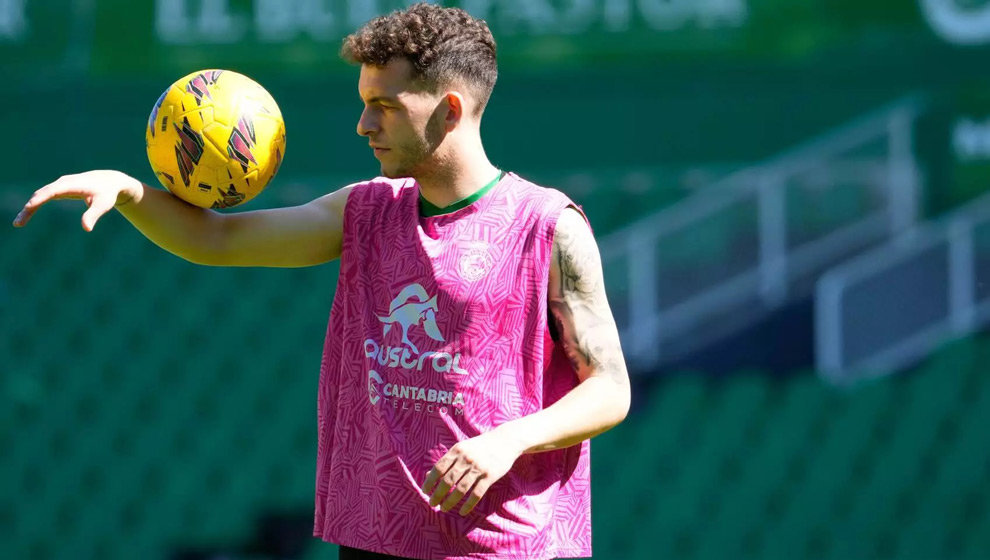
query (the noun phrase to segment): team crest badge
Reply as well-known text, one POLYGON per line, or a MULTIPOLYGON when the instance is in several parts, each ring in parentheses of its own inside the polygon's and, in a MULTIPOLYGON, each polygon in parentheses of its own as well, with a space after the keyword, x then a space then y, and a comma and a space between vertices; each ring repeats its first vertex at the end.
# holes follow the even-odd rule
POLYGON ((494 263, 489 244, 485 242, 476 242, 466 246, 460 258, 458 266, 458 271, 462 279, 469 282, 474 282, 486 276, 492 268, 494 263))

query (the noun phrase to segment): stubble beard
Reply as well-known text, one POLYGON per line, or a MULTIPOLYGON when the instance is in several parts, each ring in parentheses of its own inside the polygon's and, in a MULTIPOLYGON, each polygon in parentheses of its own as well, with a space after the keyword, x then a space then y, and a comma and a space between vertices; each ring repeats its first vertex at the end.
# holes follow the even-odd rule
POLYGON ((442 123, 432 118, 427 124, 422 136, 418 135, 401 147, 396 147, 389 155, 393 156, 394 165, 388 169, 383 161, 381 171, 384 176, 393 179, 410 177, 415 178, 429 172, 437 166, 438 151, 445 136, 442 123))
POLYGON ((383 162, 381 167, 383 175, 391 179, 395 179, 411 177, 415 178, 430 167, 430 161, 433 155, 425 144, 406 149, 401 150, 401 153, 393 153, 392 155, 397 156, 396 161, 392 166, 388 166, 383 162))
POLYGON ((410 177, 414 177, 414 170, 416 166, 412 165, 405 161, 403 161, 390 166, 388 166, 383 162, 381 166, 382 175, 391 179, 397 179, 410 177))

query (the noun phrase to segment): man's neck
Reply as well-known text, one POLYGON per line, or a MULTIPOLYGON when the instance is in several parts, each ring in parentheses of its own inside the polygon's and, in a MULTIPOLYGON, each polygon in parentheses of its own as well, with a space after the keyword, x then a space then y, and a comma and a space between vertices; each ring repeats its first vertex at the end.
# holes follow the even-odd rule
POLYGON ((436 207, 442 208, 470 196, 492 181, 499 170, 488 160, 483 151, 472 154, 465 154, 459 158, 453 157, 437 167, 435 172, 418 174, 415 178, 420 188, 420 194, 428 201, 436 207))

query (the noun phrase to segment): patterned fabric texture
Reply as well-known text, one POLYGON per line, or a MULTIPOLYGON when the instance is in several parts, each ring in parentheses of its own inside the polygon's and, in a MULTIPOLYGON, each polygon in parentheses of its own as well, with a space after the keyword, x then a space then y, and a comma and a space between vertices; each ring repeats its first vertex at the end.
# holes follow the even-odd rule
POLYGON ((586 441, 566 449, 523 455, 468 516, 431 507, 420 487, 431 467, 456 443, 549 406, 578 384, 576 376, 562 351, 551 339, 547 325, 547 286, 554 229, 559 212, 574 203, 558 191, 537 186, 510 173, 479 200, 450 214, 421 218, 418 209, 418 187, 413 180, 377 179, 355 185, 346 204, 341 268, 325 341, 318 399, 318 443, 314 535, 326 541, 380 553, 420 559, 471 558, 546 560, 558 557, 591 556, 590 477, 590 444, 586 441))

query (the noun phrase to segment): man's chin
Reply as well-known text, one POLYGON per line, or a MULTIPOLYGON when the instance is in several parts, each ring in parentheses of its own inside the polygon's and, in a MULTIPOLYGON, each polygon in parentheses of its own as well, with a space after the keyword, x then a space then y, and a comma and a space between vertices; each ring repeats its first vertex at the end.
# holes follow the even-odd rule
POLYGON ((382 165, 381 170, 381 175, 387 178, 392 179, 401 179, 411 177, 411 174, 405 170, 401 170, 389 169, 382 165))

